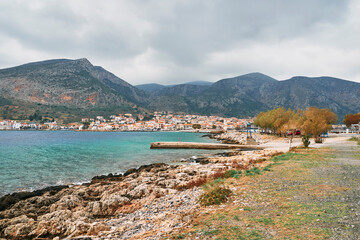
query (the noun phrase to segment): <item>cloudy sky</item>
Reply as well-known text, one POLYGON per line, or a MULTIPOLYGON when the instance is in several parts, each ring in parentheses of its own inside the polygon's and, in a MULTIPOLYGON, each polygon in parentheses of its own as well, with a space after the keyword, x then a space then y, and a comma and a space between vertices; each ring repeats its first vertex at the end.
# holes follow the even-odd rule
POLYGON ((199 80, 214 81, 251 72, 261 72, 280 80, 286 79, 296 75, 309 76, 332 76, 360 82, 360 0, 228 0, 224 1, 210 0, 130 0, 126 1, 114 0, 97 1, 93 0, 22 0, 0 0, 0 69, 35 61, 59 58, 76 59, 86 57, 95 65, 101 66, 134 85, 153 82, 168 84, 199 80))

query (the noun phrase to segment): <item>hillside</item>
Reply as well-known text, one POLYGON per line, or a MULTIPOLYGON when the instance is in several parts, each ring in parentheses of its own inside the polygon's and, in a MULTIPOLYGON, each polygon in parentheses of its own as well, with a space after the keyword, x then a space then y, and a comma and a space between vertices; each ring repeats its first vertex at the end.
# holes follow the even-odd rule
POLYGON ((223 79, 193 94, 184 94, 184 88, 179 91, 174 91, 174 88, 170 89, 166 88, 159 90, 162 94, 150 102, 150 107, 159 110, 178 111, 178 107, 174 102, 179 103, 184 111, 191 113, 207 114, 211 114, 242 117, 253 116, 260 112, 281 106, 294 109, 304 109, 310 106, 316 106, 322 108, 329 108, 336 113, 341 121, 344 115, 348 113, 356 113, 360 111, 360 84, 355 82, 329 77, 318 77, 314 78, 304 77, 295 77, 281 82, 260 73, 252 73, 233 78, 223 79))
POLYGON ((220 80, 214 83, 204 82, 197 82, 175 85, 146 84, 135 87, 99 66, 94 66, 86 59, 71 60, 65 59, 58 59, 26 64, 11 68, 0 70, 0 118, 26 119, 35 113, 44 117, 61 119, 66 122, 80 119, 82 117, 92 117, 98 115, 108 115, 126 112, 141 113, 152 111, 167 111, 196 114, 244 117, 253 117, 261 111, 265 111, 280 106, 295 109, 304 109, 310 106, 316 106, 322 108, 329 108, 338 114, 340 122, 345 114, 360 112, 360 83, 329 77, 294 77, 288 80, 280 81, 260 73, 252 73, 220 80))
POLYGON ((151 100, 150 108, 163 109, 171 111, 174 104, 170 100, 176 95, 176 101, 180 102, 184 111, 191 113, 207 114, 211 114, 227 116, 239 116, 244 117, 256 115, 259 111, 266 110, 268 107, 263 103, 254 97, 260 95, 259 88, 264 84, 270 82, 276 82, 275 79, 259 73, 254 73, 221 80, 209 86, 200 86, 186 85, 190 88, 194 94, 183 94, 184 89, 175 93, 174 88, 169 89, 171 94, 165 94, 164 91, 168 88, 161 89, 162 96, 151 100), (164 106, 164 102, 166 102, 167 106, 164 106))
POLYGON ((145 100, 145 93, 100 67, 95 67, 86 59, 71 60, 63 59, 59 59, 27 64, 16 67, 0 70, 0 107, 3 117, 14 118, 26 118, 37 110, 40 115, 48 117, 59 117, 63 116, 64 120, 78 120, 81 116, 87 116, 86 112, 112 112, 131 111, 137 107, 134 103, 139 103, 145 100))

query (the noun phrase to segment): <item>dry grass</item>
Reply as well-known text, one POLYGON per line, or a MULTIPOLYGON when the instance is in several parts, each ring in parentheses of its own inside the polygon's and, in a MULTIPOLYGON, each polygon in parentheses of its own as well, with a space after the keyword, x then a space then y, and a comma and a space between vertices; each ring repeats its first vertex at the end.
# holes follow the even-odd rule
POLYGON ((216 171, 213 175, 212 173, 209 177, 209 179, 213 179, 222 178, 224 177, 225 171, 223 170, 220 170, 216 171))
POLYGON ((187 189, 190 189, 195 187, 199 187, 207 183, 208 179, 206 178, 198 178, 194 180, 192 180, 190 181, 185 184, 183 184, 176 186, 175 190, 183 191, 187 189))
POLYGON ((333 149, 296 149, 291 153, 276 156, 271 159, 272 164, 268 167, 268 171, 262 171, 260 175, 243 176, 238 179, 233 178, 223 179, 221 184, 232 189, 233 193, 228 202, 218 207, 214 206, 201 208, 194 216, 191 228, 181 229, 181 234, 173 234, 172 239, 192 239, 196 238, 203 239, 327 239, 333 236, 332 229, 338 227, 338 219, 349 214, 349 210, 345 202, 332 200, 331 196, 344 193, 350 189, 345 186, 338 186, 330 184, 325 184, 328 180, 323 178, 319 178, 313 173, 313 169, 321 167, 328 168, 328 164, 333 161, 333 149))

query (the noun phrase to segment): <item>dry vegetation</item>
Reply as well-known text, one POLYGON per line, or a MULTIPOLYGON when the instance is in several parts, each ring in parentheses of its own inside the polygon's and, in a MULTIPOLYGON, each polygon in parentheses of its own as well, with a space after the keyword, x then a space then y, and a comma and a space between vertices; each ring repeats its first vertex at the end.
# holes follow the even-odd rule
MULTIPOLYGON (((338 181, 346 172, 342 171, 344 167, 339 165, 334 154, 342 155, 331 149, 295 149, 291 152, 283 155, 276 156, 271 159, 271 164, 261 169, 255 168, 243 171, 234 169, 224 173, 221 178, 217 178, 204 185, 205 195, 200 199, 209 198, 201 205, 205 206, 195 212, 190 226, 173 233, 169 238, 176 239, 319 239, 356 239, 359 231, 350 219, 356 217, 354 207, 348 202, 344 200, 352 190, 356 189, 360 181, 358 174, 350 180, 338 181), (232 192, 226 195, 229 201, 223 204, 216 202, 220 206, 207 204, 215 195, 212 191, 217 188, 226 189, 232 192)), ((355 165, 348 169, 360 173, 360 165, 355 165)))

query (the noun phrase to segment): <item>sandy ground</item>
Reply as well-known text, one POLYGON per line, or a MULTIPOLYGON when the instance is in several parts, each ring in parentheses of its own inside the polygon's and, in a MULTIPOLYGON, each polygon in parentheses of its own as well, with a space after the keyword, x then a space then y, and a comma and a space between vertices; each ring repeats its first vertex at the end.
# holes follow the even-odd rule
MULTIPOLYGON (((338 145, 342 143, 348 139, 352 137, 359 137, 360 135, 358 134, 330 134, 328 138, 324 138, 324 142, 322 143, 323 144, 315 143, 313 139, 310 139, 311 143, 309 147, 316 148, 327 147, 331 147, 335 145, 338 145)), ((290 146, 289 139, 279 138, 272 138, 270 141, 260 145, 261 146, 265 147, 265 149, 269 149, 281 151, 285 152, 289 151, 290 146)), ((292 139, 291 147, 297 147, 302 145, 301 137, 297 137, 292 139)))

